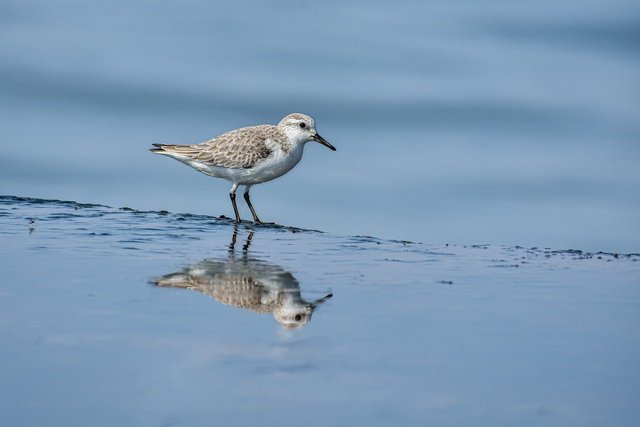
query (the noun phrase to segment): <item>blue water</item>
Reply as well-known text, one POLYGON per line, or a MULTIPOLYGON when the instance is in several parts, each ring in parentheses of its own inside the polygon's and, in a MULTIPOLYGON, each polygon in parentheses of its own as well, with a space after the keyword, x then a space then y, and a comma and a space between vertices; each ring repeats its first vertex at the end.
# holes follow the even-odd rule
POLYGON ((640 371, 636 368, 640 355, 640 254, 585 253, 510 246, 422 244, 270 226, 233 225, 230 221, 204 216, 135 211, 66 202, 0 197, 0 272, 0 424, 10 426, 135 426, 279 425, 332 426, 355 425, 380 426, 636 426, 640 417, 640 371), (299 328, 281 327, 283 319, 257 304, 238 304, 256 296, 265 308, 273 300, 285 311, 332 294, 299 328), (179 275, 191 270, 193 290, 180 289, 179 275), (155 286, 170 276, 175 286, 155 286))
MULTIPOLYGON (((369 2, 235 2, 115 1, 99 4, 80 1, 4 1, 0 6, 0 193, 215 215, 231 215, 227 183, 203 176, 176 162, 150 154, 146 149, 154 142, 197 143, 228 130, 247 125, 276 122, 289 112, 300 111, 316 117, 320 133, 339 149, 335 154, 316 144, 308 146, 302 163, 285 178, 253 189, 255 206, 265 220, 346 234, 364 234, 437 243, 498 243, 627 252, 638 251, 640 238, 640 144, 640 54, 640 3, 627 1, 537 1, 369 2)), ((242 216, 251 217, 243 205, 242 216)))

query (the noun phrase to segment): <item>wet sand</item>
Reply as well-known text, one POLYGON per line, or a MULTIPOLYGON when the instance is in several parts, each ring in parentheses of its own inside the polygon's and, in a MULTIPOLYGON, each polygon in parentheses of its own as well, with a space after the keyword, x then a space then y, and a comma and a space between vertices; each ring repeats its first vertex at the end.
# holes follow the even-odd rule
POLYGON ((373 237, 337 235, 283 226, 234 225, 229 219, 5 196, 0 198, 0 253, 4 280, 0 288, 0 407, 3 425, 272 425, 278 423, 314 425, 459 425, 632 426, 639 420, 640 376, 636 368, 640 353, 640 255, 487 245, 465 246, 385 240, 373 237))

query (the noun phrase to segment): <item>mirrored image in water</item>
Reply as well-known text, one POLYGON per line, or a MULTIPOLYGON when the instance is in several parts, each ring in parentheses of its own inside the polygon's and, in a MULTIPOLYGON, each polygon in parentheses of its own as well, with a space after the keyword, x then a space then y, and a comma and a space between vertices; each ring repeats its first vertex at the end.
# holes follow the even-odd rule
POLYGON ((312 301, 305 300, 302 296, 299 283, 293 275, 282 267, 254 257, 250 254, 249 250, 254 234, 253 230, 249 231, 241 251, 241 255, 237 254, 236 245, 238 238, 238 228, 234 227, 232 239, 228 249, 228 257, 219 259, 207 259, 186 267, 182 270, 155 278, 152 282, 157 286, 193 290, 206 294, 223 304, 257 313, 272 314, 278 323, 285 328, 292 329, 303 327, 310 321, 315 310, 334 295, 329 293, 319 299, 312 301))

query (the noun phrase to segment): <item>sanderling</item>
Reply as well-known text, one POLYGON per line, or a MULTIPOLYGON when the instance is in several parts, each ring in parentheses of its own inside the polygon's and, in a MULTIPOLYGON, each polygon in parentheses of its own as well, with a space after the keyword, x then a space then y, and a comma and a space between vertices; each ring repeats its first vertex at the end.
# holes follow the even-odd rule
POLYGON ((150 151, 172 157, 207 175, 226 179, 232 182, 230 195, 237 223, 241 221, 236 202, 236 191, 239 186, 245 186, 244 198, 253 216, 254 222, 261 223, 250 201, 249 191, 252 186, 278 178, 288 172, 301 160, 305 143, 314 140, 335 151, 334 147, 317 133, 314 119, 304 114, 292 113, 283 118, 278 125, 263 125, 241 128, 226 133, 199 144, 190 145, 156 144, 150 151))
POLYGON ((180 271, 153 279, 152 283, 160 287, 168 287, 195 290, 210 296, 223 304, 260 313, 271 313, 282 326, 288 329, 304 327, 311 319, 313 313, 317 307, 332 297, 331 293, 314 301, 305 300, 302 296, 299 283, 290 272, 277 265, 247 256, 253 233, 249 234, 243 248, 243 257, 235 257, 235 245, 238 231, 235 227, 229 250, 229 257, 222 259, 207 259, 187 267, 180 271))

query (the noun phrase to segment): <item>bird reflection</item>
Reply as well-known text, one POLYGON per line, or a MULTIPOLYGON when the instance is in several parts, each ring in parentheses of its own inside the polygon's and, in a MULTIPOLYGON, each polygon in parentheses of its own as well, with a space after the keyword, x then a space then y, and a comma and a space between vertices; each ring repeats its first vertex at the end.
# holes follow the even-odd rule
POLYGON ((199 291, 212 297, 223 304, 245 309, 259 313, 271 313, 282 326, 289 329, 302 327, 309 322, 315 309, 321 304, 333 296, 329 294, 315 301, 308 301, 302 298, 299 283, 290 273, 279 266, 249 257, 248 250, 255 231, 250 231, 242 249, 242 256, 237 258, 235 247, 239 229, 235 228, 226 259, 207 259, 187 267, 180 271, 156 278, 152 282, 158 286, 189 289, 199 291))

